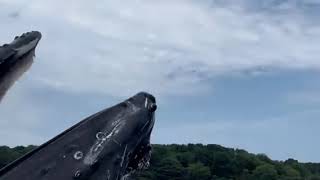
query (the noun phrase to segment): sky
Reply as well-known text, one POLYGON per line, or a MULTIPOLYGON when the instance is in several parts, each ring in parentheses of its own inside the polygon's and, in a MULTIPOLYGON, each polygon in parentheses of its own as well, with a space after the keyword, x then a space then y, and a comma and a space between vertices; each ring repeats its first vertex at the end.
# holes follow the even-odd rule
POLYGON ((219 144, 227 147, 244 149, 253 153, 264 153, 273 159, 282 160, 292 158, 305 162, 320 162, 320 144, 316 141, 320 134, 320 82, 320 2, 316 0, 147 0, 106 0, 100 1, 76 0, 0 0, 0 44, 12 41, 14 37, 27 31, 36 30, 42 32, 43 37, 37 49, 35 62, 32 67, 10 90, 0 105, 0 144, 12 146, 43 143, 89 115, 116 104, 141 91, 152 93, 157 99, 158 107, 155 126, 151 141, 158 144, 181 144, 192 143, 219 144))

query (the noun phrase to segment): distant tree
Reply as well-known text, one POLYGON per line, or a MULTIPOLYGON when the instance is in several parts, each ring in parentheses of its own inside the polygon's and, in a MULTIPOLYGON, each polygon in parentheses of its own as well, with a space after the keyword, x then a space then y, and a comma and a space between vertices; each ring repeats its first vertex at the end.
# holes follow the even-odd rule
POLYGON ((193 162, 194 162, 195 157, 194 153, 188 152, 184 152, 182 153, 178 153, 177 156, 177 160, 181 163, 183 167, 186 167, 193 162))
POLYGON ((288 159, 284 162, 284 164, 291 165, 299 164, 299 162, 297 160, 290 158, 288 159))
POLYGON ((259 166, 253 171, 253 176, 255 180, 277 180, 278 176, 277 172, 274 167, 273 165, 268 164, 264 164, 259 166))
POLYGON ((213 158, 214 163, 211 167, 211 172, 219 177, 232 177, 232 176, 234 173, 235 167, 234 169, 233 158, 233 154, 231 154, 227 152, 215 152, 213 158))
POLYGON ((290 166, 284 166, 285 174, 285 176, 293 178, 301 177, 300 173, 298 173, 300 172, 290 166))
POLYGON ((21 154, 17 151, 12 150, 10 147, 6 146, 1 146, 0 149, 0 168, 1 168, 8 164, 22 155, 23 154, 21 154))
POLYGON ((180 180, 184 179, 185 174, 185 170, 178 160, 176 158, 172 157, 166 157, 160 162, 157 168, 155 168, 156 176, 157 179, 160 180, 169 180, 167 179, 174 180, 180 180))
POLYGON ((187 167, 188 173, 188 179, 191 180, 209 180, 211 179, 211 175, 209 167, 205 166, 201 163, 197 162, 199 163, 196 163, 190 164, 188 168, 187 167))
POLYGON ((320 176, 315 175, 311 175, 310 178, 309 176, 307 180, 320 180, 320 176))
POLYGON ((265 162, 263 163, 267 163, 272 164, 273 162, 267 155, 263 154, 257 154, 256 156, 259 160, 265 162))

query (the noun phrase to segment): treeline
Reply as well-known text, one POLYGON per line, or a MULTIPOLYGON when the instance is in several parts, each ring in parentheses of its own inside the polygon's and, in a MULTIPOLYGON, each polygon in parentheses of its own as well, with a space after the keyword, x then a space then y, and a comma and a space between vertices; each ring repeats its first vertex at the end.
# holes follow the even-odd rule
POLYGON ((34 149, 37 146, 33 146, 31 145, 26 147, 22 146, 18 146, 14 148, 12 148, 5 146, 0 146, 0 168, 1 168, 18 158, 30 151, 34 149))
MULTIPOLYGON (((137 174, 135 179, 140 180, 320 180, 320 164, 316 163, 299 163, 297 160, 291 159, 284 161, 274 161, 263 154, 257 154, 257 155, 249 153, 244 150, 227 148, 217 145, 187 144, 189 145, 153 145, 153 151, 149 169, 138 173, 137 174)), ((20 147, 11 148, 4 146, 0 147, 0 168, 31 150, 36 146, 20 147)))
POLYGON ((154 145, 151 161, 151 165, 148 170, 138 174, 138 180, 320 180, 320 164, 314 163, 299 163, 297 160, 291 159, 284 161, 274 161, 263 154, 251 154, 244 150, 227 148, 217 145, 187 144, 189 145, 154 145))

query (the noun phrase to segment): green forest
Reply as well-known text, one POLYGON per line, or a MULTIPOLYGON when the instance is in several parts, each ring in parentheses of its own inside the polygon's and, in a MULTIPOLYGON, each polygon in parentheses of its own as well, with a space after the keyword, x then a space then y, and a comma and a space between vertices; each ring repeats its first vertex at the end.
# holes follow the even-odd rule
MULTIPOLYGON (((207 145, 198 144, 178 145, 172 144, 174 145, 153 145, 153 151, 149 169, 137 173, 134 179, 141 180, 320 180, 320 164, 316 163, 301 163, 293 159, 289 159, 285 161, 278 161, 272 160, 264 154, 253 154, 243 150, 223 147, 219 145, 215 145, 211 144, 207 145)), ((10 148, 6 146, 0 146, 0 168, 31 150, 36 146, 30 146, 26 147, 20 146, 14 148, 10 148)))

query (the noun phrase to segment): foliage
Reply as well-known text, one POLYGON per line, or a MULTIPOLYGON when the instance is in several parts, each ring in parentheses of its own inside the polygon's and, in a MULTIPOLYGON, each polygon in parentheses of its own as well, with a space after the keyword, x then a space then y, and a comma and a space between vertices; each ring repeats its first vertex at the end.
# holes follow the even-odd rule
MULTIPOLYGON (((301 163, 293 159, 289 159, 285 161, 274 161, 263 154, 259 154, 255 155, 239 149, 226 148, 218 145, 209 144, 209 145, 196 144, 180 145, 173 144, 171 145, 153 145, 153 152, 150 164, 151 164, 150 169, 137 173, 135 179, 140 180, 320 180, 320 164, 316 163, 301 163)), ((32 146, 25 147, 19 146, 14 148, 10 148, 6 146, 0 146, 0 168, 36 147, 32 146)))

